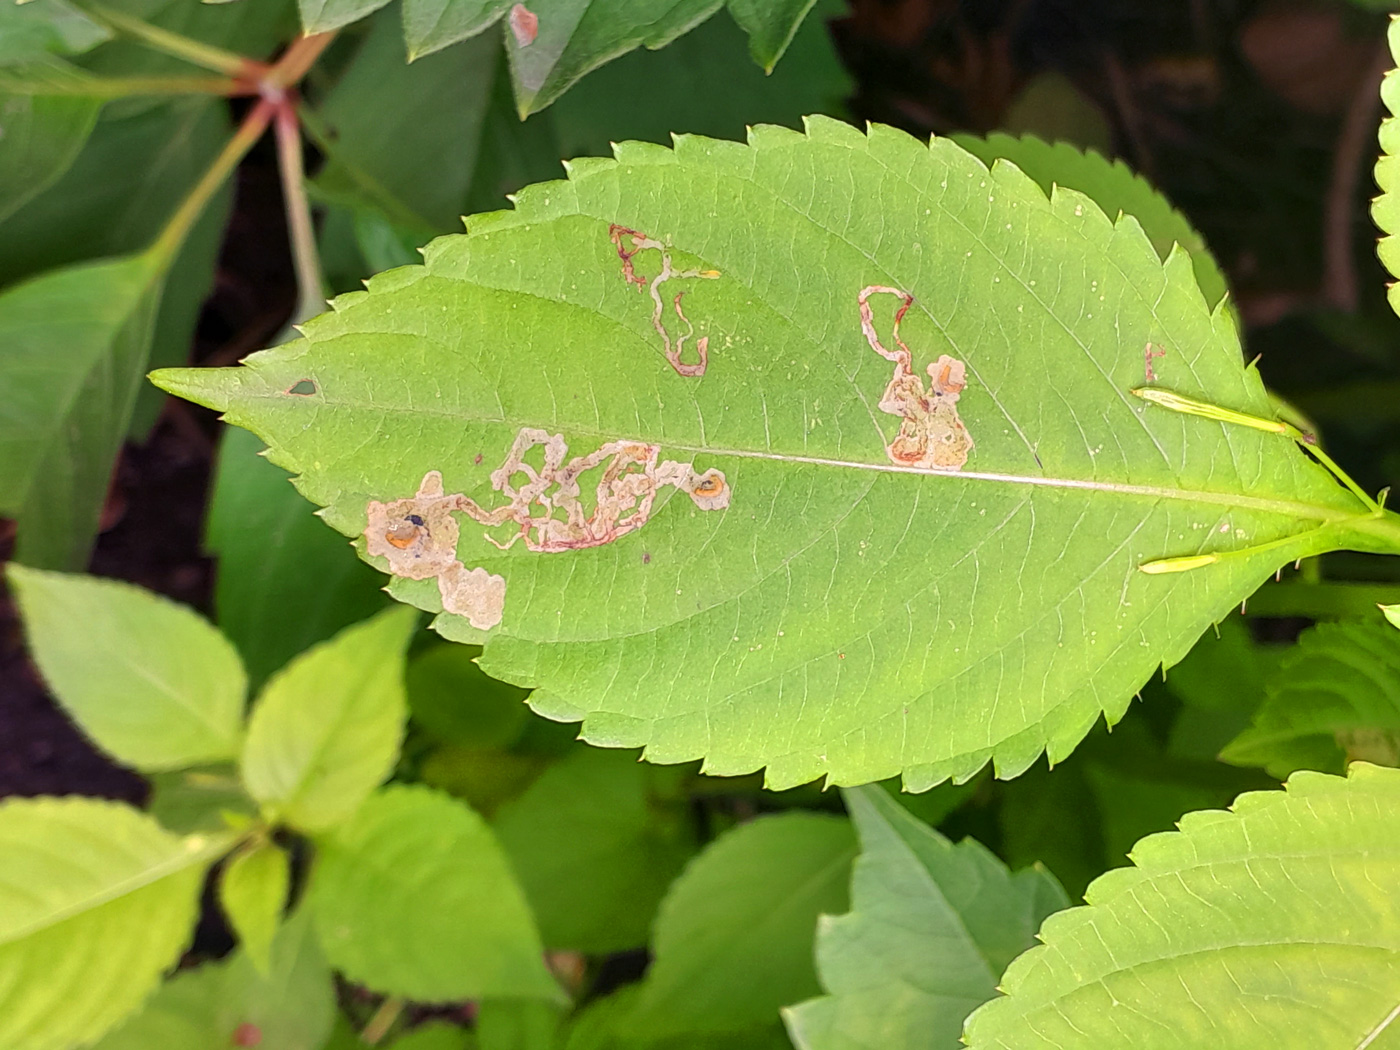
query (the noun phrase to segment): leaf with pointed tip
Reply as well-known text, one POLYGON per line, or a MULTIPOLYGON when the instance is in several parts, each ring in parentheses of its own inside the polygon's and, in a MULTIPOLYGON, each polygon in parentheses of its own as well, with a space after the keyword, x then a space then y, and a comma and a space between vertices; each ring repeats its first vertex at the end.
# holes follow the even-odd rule
POLYGON ((329 32, 361 19, 386 5, 389 0, 298 0, 303 29, 307 35, 329 32))
POLYGON ((53 56, 80 54, 111 38, 111 31, 92 19, 66 0, 33 0, 27 3, 0 3, 0 66, 21 65, 53 56))
POLYGON ((398 754, 406 712, 403 682, 404 652, 418 619, 415 613, 397 607, 352 626, 303 653, 270 679, 253 705, 240 764, 241 777, 250 795, 278 818, 304 831, 320 831, 347 819, 387 776, 398 754))
POLYGON ((82 798, 12 799, 0 804, 0 986, 0 1045, 9 1050, 59 1050, 93 1041, 130 1013, 154 990, 162 972, 177 960, 196 918, 203 871, 219 852, 220 843, 205 837, 180 838, 159 827, 150 817, 123 804, 82 798))
POLYGON ((824 917, 817 933, 816 958, 826 996, 785 1010, 789 1033, 800 1050, 910 1050, 958 1046, 963 1023, 970 1011, 994 996, 1001 974, 1012 959, 1034 943, 1034 934, 1046 916, 1070 904, 1058 882, 1041 868, 1012 873, 994 856, 972 838, 955 845, 913 817, 879 787, 849 789, 844 795, 862 843, 853 869, 851 912, 839 917, 824 917))
POLYGON ((749 49, 753 58, 766 72, 771 73, 793 39, 802 23, 818 0, 726 0, 727 6, 734 19, 750 37, 749 49))
POLYGON ((1294 774, 1284 790, 1240 795, 1231 810, 1187 813, 1178 831, 1149 836, 1133 848, 1133 867, 1116 869, 1097 880, 1087 891, 1088 905, 1051 915, 1039 932, 1044 943, 1012 962, 1001 982, 1005 995, 982 1006, 968 1021, 964 1037, 971 1050, 1073 1050, 1125 1045, 1140 1050, 1197 1046, 1298 1048, 1382 1046, 1376 1037, 1396 1019, 1396 988, 1400 986, 1400 913, 1393 888, 1400 878, 1400 771, 1357 763, 1346 779, 1309 772, 1294 774))
POLYGON ((1378 623, 1320 624, 1304 633, 1267 682, 1265 703, 1255 712, 1253 724, 1222 749, 1221 759, 1232 764, 1264 767, 1272 776, 1283 778, 1299 768, 1341 773, 1349 760, 1358 758, 1389 766, 1400 765, 1400 633, 1378 623))
POLYGON ((220 904, 243 949, 254 968, 265 977, 270 971, 274 942, 280 927, 290 885, 290 857, 275 842, 261 840, 241 850, 231 858, 222 871, 219 886, 220 904))
POLYGON ((543 951, 525 900, 488 825, 465 805, 422 786, 389 785, 372 795, 350 820, 320 840, 310 899, 328 959, 351 979, 378 991, 425 1001, 443 1001, 492 996, 558 998, 559 992, 543 963, 543 951))
POLYGON ((236 757, 241 742, 246 679, 240 660, 230 643, 210 624, 190 608, 120 581, 41 571, 14 564, 5 573, 16 593, 32 657, 65 710, 104 751, 143 772, 158 772, 236 757))
POLYGON ((1131 170, 1121 159, 1110 160, 1093 149, 1081 149, 1067 142, 1048 143, 1031 134, 1019 137, 995 132, 985 138, 968 135, 953 136, 960 145, 989 164, 1000 158, 1011 161, 1048 193, 1057 185, 1078 191, 1093 200, 1105 214, 1113 218, 1121 213, 1136 218, 1161 258, 1167 261, 1174 245, 1181 245, 1190 255, 1198 284, 1209 306, 1214 307, 1227 295, 1226 280, 1203 238, 1184 215, 1142 176, 1131 170))
MULTIPOLYGON (((825 776, 842 785, 902 775, 914 790, 971 776, 991 758, 1002 776, 1018 775, 1044 751, 1061 760, 1102 714, 1117 722, 1135 691, 1288 559, 1339 546, 1393 548, 1400 518, 1374 515, 1286 437, 1168 411, 1130 395, 1144 380, 1146 342, 1166 350, 1152 362, 1164 388, 1265 417, 1273 411, 1257 370, 1243 366, 1234 322, 1205 305, 1184 251, 1162 263, 1134 219, 1111 223, 1084 195, 1059 189, 1051 199, 1009 163, 987 168, 955 144, 813 118, 806 134, 756 127, 749 145, 683 137, 674 149, 623 143, 616 161, 575 162, 570 179, 522 192, 515 211, 476 217, 468 233, 433 242, 422 266, 388 271, 305 327, 305 339, 250 357, 243 369, 162 371, 156 381, 259 433, 334 528, 362 536, 371 505, 410 498, 435 472, 483 517, 507 503, 491 477, 529 427, 560 436, 578 458, 618 441, 654 443, 659 459, 724 472, 729 509, 705 512, 684 493, 660 492, 645 525, 611 542, 603 526, 544 554, 462 516, 456 559, 505 581, 499 623, 483 631, 454 613, 434 622, 447 637, 486 644, 480 665, 496 678, 534 687, 531 706, 604 746, 643 747, 654 762, 705 758, 708 771, 730 775, 765 767, 778 788, 825 776), (963 470, 923 468, 892 459, 902 417, 880 407, 894 370, 863 333, 858 296, 869 285, 907 290, 915 299, 901 330, 919 376, 943 355, 967 365, 958 411, 974 444, 963 470), (663 238, 676 268, 720 276, 669 282, 656 326, 652 299, 627 279, 609 224, 663 238), (663 347, 689 324, 710 343, 708 372, 678 375, 663 347), (1203 570, 1158 574, 1138 571, 1146 561, 1204 552, 1226 555, 1203 570)), ((440 610, 442 582, 398 577, 390 592, 425 609, 440 610)), ((878 295, 874 337, 888 342, 898 298, 878 295)), ((658 274, 661 252, 651 248, 640 273, 658 274)))

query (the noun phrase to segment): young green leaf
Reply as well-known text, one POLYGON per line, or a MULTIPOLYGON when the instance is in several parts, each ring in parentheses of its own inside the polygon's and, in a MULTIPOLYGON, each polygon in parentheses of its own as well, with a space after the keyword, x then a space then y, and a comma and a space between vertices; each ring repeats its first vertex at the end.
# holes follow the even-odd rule
POLYGON ((260 841, 242 849, 229 860, 220 877, 220 904, 250 962, 259 973, 265 976, 270 973, 274 940, 280 927, 290 885, 290 858, 275 842, 260 841))
POLYGON ((275 818, 306 832, 327 829, 349 817, 388 774, 398 753, 406 711, 403 684, 404 652, 417 621, 416 613, 394 608, 342 631, 299 656, 269 680, 253 708, 239 769, 248 792, 275 818))
POLYGON ((334 992, 330 974, 304 909, 284 922, 272 945, 270 967, 263 973, 242 950, 225 961, 206 963, 195 969, 182 971, 160 988, 140 1012, 97 1044, 94 1050, 217 1050, 235 1047, 261 1047, 270 1050, 320 1050, 331 1030, 335 1011, 334 992))
POLYGON ((0 804, 0 997, 0 1045, 10 1050, 57 1050, 93 1041, 140 1005, 188 941, 196 914, 203 871, 227 843, 201 836, 182 839, 165 831, 147 816, 123 804, 82 798, 11 799, 0 804))
POLYGON ((254 685, 312 645, 385 607, 381 576, 361 563, 343 539, 323 526, 305 500, 298 495, 287 474, 259 455, 263 444, 246 431, 227 428, 221 438, 206 529, 206 547, 217 559, 214 601, 220 630, 238 647, 254 685))
POLYGON ((636 754, 583 748, 545 772, 518 798, 502 807, 493 824, 532 907, 546 947, 603 953, 644 946, 657 905, 695 847, 683 812, 650 797, 655 771, 639 763, 636 754))
POLYGON ((784 1011, 789 1031, 800 1050, 910 1050, 927 1047, 956 1047, 967 1014, 995 995, 998 979, 1010 961, 1035 942, 1034 934, 1046 916, 1070 904, 1061 887, 1044 869, 1027 869, 1014 875, 978 842, 968 839, 955 845, 913 817, 878 786, 845 791, 845 797, 862 844, 852 877, 852 911, 842 917, 824 917, 817 933, 816 961, 827 995, 784 1011))
POLYGON ((1383 605, 1378 606, 1386 620, 1393 626, 1400 630, 1400 604, 1383 605))
POLYGON ((657 917, 652 945, 654 958, 634 1005, 617 1029, 634 1039, 697 1038, 705 1034, 741 1031, 776 1020, 780 1008, 818 993, 812 950, 819 915, 847 911, 850 866, 857 850, 848 821, 811 812, 759 817, 717 839, 676 879, 657 917))
MULTIPOLYGON (((1378 255, 1391 275, 1400 277, 1400 70, 1392 69, 1385 74, 1380 91, 1381 99, 1390 115, 1381 121, 1379 135, 1381 154, 1374 169, 1374 178, 1382 193, 1372 202, 1372 219, 1383 233, 1378 245, 1378 255)), ((1392 17, 1387 35, 1393 59, 1400 65, 1400 20, 1392 17)), ((1393 310, 1400 314, 1400 282, 1389 285, 1388 297, 1393 310)))
POLYGON ((1239 765, 1262 766, 1273 776, 1283 778, 1299 768, 1341 773, 1349 759, 1361 759, 1389 766, 1400 765, 1400 633, 1378 623, 1321 624, 1305 632, 1268 682, 1266 700, 1254 715, 1253 724, 1222 749, 1221 760, 1239 765))
POLYGON ((122 762, 149 773, 236 757, 241 740, 246 678, 236 651, 214 627, 192 610, 153 593, 118 581, 41 571, 11 563, 6 574, 16 594, 32 656, 63 707, 98 745, 122 762))
POLYGON ((486 824, 466 806, 427 788, 391 785, 373 794, 349 821, 321 839, 310 895, 321 940, 331 964, 351 979, 375 990, 423 1001, 442 1001, 491 996, 556 998, 560 993, 544 966, 542 948, 526 903, 503 854, 486 824))
POLYGON ((1180 831, 1150 836, 1134 847, 1134 866, 1111 871, 1088 888, 1088 905, 1051 915, 1039 933, 1044 943, 1013 962, 1000 983, 1006 994, 980 1008, 968 1021, 964 1038, 973 1050, 1131 1046, 1139 1050, 1187 1046, 1301 1048, 1386 1046, 1396 1018, 1396 989, 1400 984, 1400 915, 1393 890, 1400 875, 1400 771, 1357 763, 1347 779, 1308 772, 1294 774, 1285 790, 1242 794, 1230 812, 1200 811, 1183 817, 1180 831))
POLYGON ((999 158, 1011 161, 1049 194, 1056 185, 1075 190, 1092 199, 1107 216, 1130 215, 1140 224, 1160 258, 1167 261, 1175 244, 1189 252, 1197 280, 1208 306, 1214 308, 1225 296, 1228 289, 1224 277, 1203 238, 1177 209, 1144 177, 1132 171, 1121 159, 1110 160, 1094 150, 1082 150, 1067 142, 1048 143, 1033 135, 1017 137, 995 132, 985 138, 968 135, 954 135, 955 141, 989 165, 999 158))
POLYGON ((753 58, 767 73, 771 73, 793 39, 804 19, 817 0, 727 0, 727 7, 734 19, 749 36, 749 50, 753 58))
POLYGON ((1162 264, 1134 219, 1110 223, 1086 197, 1061 189, 1051 199, 1009 163, 987 168, 956 145, 813 118, 806 134, 756 127, 749 145, 682 137, 674 151, 637 143, 618 146, 619 161, 576 162, 571 179, 522 192, 515 212, 477 217, 470 234, 434 241, 424 267, 390 271, 306 327, 306 339, 251 357, 244 369, 159 372, 158 382, 261 434, 329 521, 396 573, 393 594, 434 612, 449 638, 486 643, 481 666, 494 677, 536 687, 530 704, 604 746, 643 747, 654 762, 705 758, 707 771, 732 775, 766 766, 775 788, 823 776, 844 785, 902 774, 913 789, 971 776, 991 758, 1003 777, 1023 772, 1043 750, 1061 760, 1101 715, 1117 722, 1135 691, 1288 559, 1345 544, 1376 550, 1400 546, 1400 517, 1373 512, 1283 435, 1170 411, 1134 397, 1149 362, 1164 387, 1264 417, 1273 412, 1257 371, 1243 365, 1233 322, 1207 310, 1184 252, 1162 264), (537 443, 559 462, 523 490, 514 464, 537 443), (1142 573, 1142 564, 1205 552, 1216 562, 1195 572, 1142 573), (558 492, 577 515, 555 526, 533 497, 558 492), (902 373, 892 326, 901 313, 912 374, 902 373), (914 396, 931 367, 940 409, 914 396))

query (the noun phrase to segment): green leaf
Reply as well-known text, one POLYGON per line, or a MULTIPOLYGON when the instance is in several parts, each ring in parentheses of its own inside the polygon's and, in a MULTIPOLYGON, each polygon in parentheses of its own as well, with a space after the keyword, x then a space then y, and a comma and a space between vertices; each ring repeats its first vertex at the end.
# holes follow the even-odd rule
POLYGON ((275 1050, 320 1050, 331 1030, 335 1004, 331 977, 304 910, 282 925, 272 946, 270 968, 262 973, 242 950, 227 959, 180 972, 149 1000, 144 1009, 97 1044, 94 1050, 223 1050, 236 1046, 257 1046, 275 1050))
POLYGON ((758 818, 716 839, 676 880, 657 917, 652 947, 654 959, 622 1030, 634 1038, 656 1039, 743 1030, 776 1019, 779 1008, 818 994, 812 947, 819 915, 847 911, 847 886, 856 844, 848 821, 824 815, 797 812, 758 818))
POLYGON ((246 678, 237 654, 221 634, 193 610, 145 590, 118 581, 41 571, 11 564, 6 571, 17 597, 31 654, 60 703, 98 745, 119 760, 143 771, 162 771, 235 757, 241 742, 246 678))
POLYGON ((1129 215, 1138 221, 1160 258, 1168 261, 1174 245, 1179 245, 1189 253, 1197 281, 1208 305, 1213 308, 1223 300, 1228 290, 1225 278, 1203 238, 1177 209, 1144 177, 1132 171, 1121 159, 1111 161, 1092 149, 1081 149, 1067 142, 1048 143, 1033 135, 1018 137, 995 132, 984 139, 969 135, 955 135, 956 142, 988 164, 1000 158, 1011 161, 1049 194, 1055 185, 1078 191, 1093 200, 1107 216, 1129 215))
POLYGON ((478 1004, 475 1032, 480 1050, 556 1050, 556 1039, 560 1025, 560 1008, 557 1002, 538 999, 486 999, 478 1004))
POLYGON ((26 3, 6 3, 0 6, 0 66, 16 65, 55 55, 70 55, 82 53, 111 38, 111 32, 65 0, 33 0, 26 3))
POLYGON ((359 20, 384 6, 389 0, 298 0, 303 29, 307 35, 328 32, 359 20))
POLYGON ((238 648, 255 685, 300 652, 385 607, 381 576, 362 564, 340 536, 326 527, 292 486, 289 475, 260 456, 262 444, 249 432, 227 428, 221 438, 206 531, 206 547, 217 559, 214 600, 219 627, 238 648))
POLYGON ((348 628, 299 656, 269 680, 252 710, 240 767, 246 790, 274 817, 304 831, 321 831, 347 819, 387 776, 398 754, 406 711, 403 686, 404 652, 418 619, 414 612, 392 608, 364 622, 348 628))
POLYGON ((1400 635, 1388 626, 1375 623, 1321 624, 1304 632, 1268 682, 1266 699, 1254 716, 1253 723, 1223 749, 1220 759, 1233 764, 1264 767, 1271 776, 1282 778, 1299 768, 1341 773, 1349 759, 1361 759, 1389 766, 1400 765, 1400 635))
MULTIPOLYGON (((1389 550, 1400 518, 1374 515, 1286 437, 1150 406, 1129 393, 1144 384, 1144 344, 1167 348, 1153 363, 1163 387, 1266 417, 1273 412, 1257 371, 1243 365, 1233 321, 1206 309, 1184 252, 1162 264, 1133 219, 1111 225, 1086 197, 1062 189, 1051 199, 1009 163, 988 170, 956 145, 814 119, 807 135, 758 127, 749 146, 683 137, 676 149, 620 145, 621 161, 575 162, 570 180, 526 190, 515 211, 476 218, 470 234, 434 241, 423 267, 391 271, 305 327, 306 339, 251 357, 243 369, 160 372, 158 382, 259 433, 336 529, 373 539, 376 563, 397 542, 427 543, 407 516, 438 507, 436 560, 398 556, 394 595, 431 611, 454 606, 435 626, 453 639, 486 643, 480 665, 491 676, 535 688, 530 704, 548 718, 583 722, 583 737, 602 746, 639 747, 657 763, 705 758, 707 772, 733 775, 766 766, 770 787, 820 778, 847 785, 902 774, 911 789, 968 778, 991 759, 1003 778, 1023 772, 1043 750, 1060 761, 1101 715, 1116 723, 1137 689, 1288 559, 1345 544, 1389 550), (533 427, 560 437, 575 458, 652 445, 680 484, 722 490, 714 497, 661 490, 643 529, 616 538, 599 523, 552 549, 536 533, 502 551, 527 518, 490 480, 533 427), (902 329, 918 374, 943 355, 968 367, 958 411, 974 444, 963 471, 909 466, 926 426, 953 458, 966 451, 954 426, 911 411, 912 451, 896 437, 902 416, 878 408, 894 372, 862 332, 857 294, 875 284, 910 290, 916 301, 902 329), (666 284, 668 339, 688 330, 674 314, 674 293, 713 351, 704 377, 679 375, 666 358, 647 293, 625 279, 610 223, 666 239, 674 270, 696 272, 666 284), (1204 570, 1155 574, 1138 571, 1146 561, 1205 552, 1225 555, 1204 570), (471 502, 481 517, 518 515, 490 532, 462 511, 471 502), (318 384, 310 397, 286 394, 303 378, 318 384)), ((874 295, 875 335, 889 345, 897 296, 874 295)), ((634 256, 644 281, 662 271, 658 248, 634 256)), ((594 513, 591 474, 579 514, 594 513)))
MULTIPOLYGON (((852 80, 843 69, 819 10, 801 27, 779 69, 767 76, 745 54, 742 33, 731 18, 720 13, 659 51, 641 49, 630 53, 593 72, 567 92, 549 110, 559 149, 548 161, 557 166, 557 157, 610 156, 613 142, 636 139, 670 145, 673 132, 742 138, 748 126, 767 122, 801 129, 804 116, 818 111, 840 116, 841 100, 852 92, 852 80)), ((537 177, 557 177, 559 168, 550 166, 537 177)), ((529 125, 549 118, 533 115, 529 125)))
POLYGON ((7 392, 0 410, 0 511, 18 520, 17 561, 48 568, 83 568, 94 540, 109 475, 126 430, 149 349, 159 295, 162 266, 153 255, 144 254, 53 271, 0 292, 0 344, 7 348, 0 360, 0 383, 7 392))
MULTIPOLYGON (((448 1022, 431 1022, 416 1027, 388 1044, 386 1050, 478 1050, 479 1044, 472 1035, 456 1024, 448 1022)), ((358 1048, 366 1045, 358 1040, 352 1045, 358 1048)))
POLYGON ((637 754, 583 748, 542 774, 520 797, 502 807, 494 821, 495 831, 530 902, 546 948, 606 953, 645 945, 652 917, 665 892, 695 847, 684 811, 651 798, 654 770, 640 764, 637 754))
MULTIPOLYGON (((1383 233, 1378 245, 1378 254, 1386 269, 1394 276, 1400 277, 1400 218, 1400 72, 1392 68, 1385 74, 1380 90, 1380 97, 1390 115, 1381 120, 1379 134, 1381 153, 1374 170, 1375 180, 1382 192, 1373 200, 1371 212, 1373 220, 1383 233)), ((1400 65, 1400 21, 1392 18, 1388 32, 1388 40, 1392 56, 1400 65)), ((1400 282, 1389 285, 1388 298, 1393 310, 1400 314, 1400 282)))
POLYGON ((1151 836, 1134 847, 1134 867, 1112 871, 1090 886, 1087 906, 1060 912, 1045 922, 1040 935, 1044 943, 1013 962, 1000 983, 1007 994, 981 1007, 969 1020, 964 1038, 973 1050, 1050 1048, 1222 1046, 1296 1048, 1381 1046, 1380 1032, 1395 1017, 1396 987, 1400 985, 1400 922, 1393 889, 1400 877, 1400 772, 1357 763, 1347 779, 1306 772, 1293 775, 1284 791, 1241 795, 1230 812, 1202 811, 1183 817, 1180 831, 1151 836))
POLYGON ((815 4, 817 0, 727 0, 727 8, 734 19, 749 36, 749 49, 754 61, 761 65, 766 73, 771 73, 795 36, 803 20, 815 4))
POLYGON ((92 1041, 138 1007, 154 989, 162 972, 177 960, 196 918, 203 871, 221 848, 218 840, 172 836, 148 817, 124 804, 80 798, 11 799, 0 804, 0 995, 0 1045, 10 1050, 56 1050, 92 1041))
POLYGON ((98 99, 84 97, 13 95, 0 95, 0 127, 6 147, 0 153, 0 222, 55 181, 71 166, 95 125, 102 104, 98 99))
POLYGON ((225 866, 220 881, 220 904, 251 964, 264 977, 271 972, 273 944, 280 926, 290 887, 290 858, 275 842, 259 840, 239 851, 225 866))
POLYGON ((423 1001, 443 1001, 490 996, 556 998, 560 993, 543 965, 542 949, 524 898, 490 829, 471 809, 427 788, 391 785, 375 793, 348 822, 321 840, 311 891, 316 921, 329 960, 348 977, 375 990, 423 1001))
POLYGON ((151 785, 151 795, 148 806, 149 813, 166 828, 183 833, 220 831, 230 826, 226 816, 233 815, 238 826, 246 826, 257 814, 257 805, 244 791, 233 763, 221 763, 176 772, 149 774, 147 778, 151 785))
POLYGON ((1188 656, 1166 674, 1166 688, 1183 703, 1171 730, 1168 752, 1179 758, 1213 761, 1223 747, 1249 724, 1250 717, 1264 698, 1266 676, 1277 662, 1277 650, 1256 645, 1242 616, 1233 614, 1199 639, 1188 656))
POLYGON ((564 1045, 565 1050, 792 1050, 792 1044, 779 1020, 741 1030, 715 1033, 687 1032, 667 1038, 640 1040, 627 1034, 626 1021, 644 985, 631 983, 605 997, 591 1001, 571 1022, 564 1045))
POLYGON ((390 221, 428 233, 458 230, 475 167, 500 46, 492 33, 412 63, 406 63, 397 15, 392 10, 377 17, 351 63, 322 103, 320 114, 335 135, 325 167, 313 183, 319 197, 363 209, 374 208, 390 221))
POLYGON ((1400 604, 1393 604, 1389 605, 1379 604, 1378 607, 1387 621, 1393 626, 1400 630, 1400 604))
POLYGON ((403 7, 404 36, 410 61, 415 61, 431 53, 476 35, 494 24, 511 5, 511 0, 404 0, 403 7))
POLYGON ((854 864, 851 913, 823 919, 818 931, 816 955, 823 986, 829 994, 785 1011, 789 1031, 800 1050, 899 1050, 929 1047, 957 1047, 965 1018, 977 1006, 993 997, 1001 974, 1010 961, 1035 942, 1035 933, 1046 916, 1070 904, 1059 884, 1042 869, 1028 869, 1014 875, 977 841, 968 838, 957 846, 916 819, 877 786, 845 791, 847 805, 860 837, 862 851, 854 864))

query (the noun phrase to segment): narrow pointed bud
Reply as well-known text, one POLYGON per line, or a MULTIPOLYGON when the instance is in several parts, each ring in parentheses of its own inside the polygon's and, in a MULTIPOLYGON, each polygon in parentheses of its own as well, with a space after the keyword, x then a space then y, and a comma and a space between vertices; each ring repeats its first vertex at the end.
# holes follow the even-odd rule
POLYGON ((1129 391, 1135 396, 1173 411, 1181 413, 1195 415, 1226 423, 1231 423, 1273 433, 1284 434, 1288 433, 1288 425, 1278 420, 1271 420, 1225 408, 1168 391, 1151 387, 1141 387, 1129 391))
POLYGON ((1220 560, 1218 555, 1212 554, 1169 558, 1152 560, 1139 565, 1139 570, 1145 573, 1154 575, 1181 572, 1187 571, 1213 564, 1220 560))

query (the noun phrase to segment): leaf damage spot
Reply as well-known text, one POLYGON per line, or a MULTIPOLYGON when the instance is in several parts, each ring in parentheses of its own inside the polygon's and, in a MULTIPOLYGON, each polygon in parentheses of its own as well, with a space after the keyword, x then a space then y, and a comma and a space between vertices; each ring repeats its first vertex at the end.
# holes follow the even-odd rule
POLYGON ((304 378, 294 383, 284 391, 285 394, 295 396, 310 396, 318 393, 318 387, 314 380, 308 378, 304 378))
POLYGON ((897 464, 935 470, 958 470, 965 464, 974 443, 959 415, 956 405, 966 385, 966 369, 963 362, 946 354, 927 366, 930 386, 926 393, 922 378, 912 371, 912 353, 899 335, 900 324, 913 302, 913 294, 890 287, 874 285, 862 289, 858 297, 862 331, 872 349, 895 364, 894 373, 879 403, 880 410, 902 418, 898 434, 885 446, 890 459, 897 464), (895 316, 892 335, 898 347, 896 351, 887 350, 881 343, 875 330, 869 298, 878 294, 892 294, 902 299, 895 316))
POLYGON ((1158 379, 1152 363, 1154 358, 1160 358, 1166 355, 1165 349, 1154 349, 1152 344, 1148 342, 1145 347, 1144 353, 1145 379, 1146 383, 1155 383, 1158 379))
POLYGON ((660 291, 661 285, 672 279, 690 278, 713 279, 720 277, 718 270, 674 270, 669 250, 663 243, 633 229, 614 224, 610 228, 610 237, 621 260, 624 280, 644 292, 649 292, 654 304, 652 325, 663 340, 667 360, 680 376, 697 377, 704 375, 708 362, 708 337, 702 336, 695 341, 696 363, 682 363, 685 340, 694 334, 694 326, 684 314, 681 304, 684 290, 677 292, 670 302, 675 314, 686 330, 673 341, 662 320, 665 313, 665 303, 660 291), (656 249, 661 254, 662 268, 651 281, 636 272, 634 258, 644 250, 656 249), (624 246, 624 238, 630 239, 631 248, 624 246))
POLYGON ((518 46, 523 48, 533 43, 538 34, 538 16, 532 12, 522 3, 516 3, 510 10, 508 18, 511 31, 518 46))
POLYGON ((462 495, 444 495, 441 475, 437 470, 426 473, 415 496, 386 503, 371 500, 368 505, 368 521, 365 532, 368 553, 386 558, 391 574, 417 580, 436 577, 445 611, 465 616, 476 629, 490 629, 502 620, 506 580, 481 568, 467 570, 455 555, 460 530, 452 512, 461 508, 462 495))
POLYGON ((686 492, 701 511, 727 508, 731 491, 723 473, 715 468, 696 474, 692 464, 660 459, 658 445, 623 440, 608 442, 591 453, 564 461, 568 451, 564 436, 529 427, 520 429, 505 462, 491 474, 492 488, 508 497, 509 503, 487 511, 468 498, 462 496, 459 509, 488 528, 514 522, 520 529, 503 544, 487 533, 487 539, 506 550, 522 539, 531 551, 553 553, 602 546, 640 528, 650 519, 659 489, 669 486, 686 492), (581 495, 580 477, 596 469, 600 471, 591 512, 585 508, 581 495), (526 455, 537 447, 543 448, 544 462, 539 471, 526 461, 526 455), (523 477, 523 485, 514 485, 517 476, 523 477))

